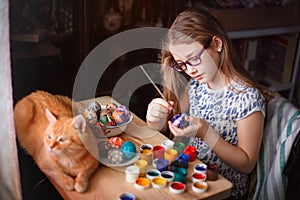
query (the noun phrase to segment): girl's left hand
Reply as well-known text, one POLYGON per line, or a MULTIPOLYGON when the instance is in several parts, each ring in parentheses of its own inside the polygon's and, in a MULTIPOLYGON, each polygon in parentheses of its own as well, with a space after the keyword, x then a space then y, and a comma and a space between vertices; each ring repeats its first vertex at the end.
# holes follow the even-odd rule
POLYGON ((207 122, 204 120, 200 118, 196 117, 187 116, 186 115, 185 120, 190 123, 190 125, 184 128, 179 128, 174 125, 173 126, 171 121, 168 121, 168 125, 170 130, 174 135, 175 136, 194 137, 204 138, 207 132, 209 126, 207 122))

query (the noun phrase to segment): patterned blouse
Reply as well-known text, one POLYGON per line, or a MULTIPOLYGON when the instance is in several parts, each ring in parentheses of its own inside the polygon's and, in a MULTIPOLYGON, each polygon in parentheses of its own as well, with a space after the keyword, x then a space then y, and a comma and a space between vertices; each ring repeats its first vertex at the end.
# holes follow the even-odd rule
MULTIPOLYGON (((264 98, 258 89, 241 85, 241 80, 237 79, 231 81, 229 85, 219 90, 212 90, 208 88, 206 84, 201 84, 196 80, 192 80, 190 84, 189 94, 190 106, 190 115, 200 117, 206 120, 213 129, 218 132, 221 137, 226 141, 236 146, 238 141, 237 134, 237 128, 236 123, 237 121, 246 117, 256 111, 261 111, 265 116, 265 102, 264 98)), ((191 140, 191 144, 197 148, 197 156, 203 163, 210 164, 214 163, 218 164, 221 174, 233 183, 232 196, 241 196, 246 194, 248 189, 249 184, 248 175, 240 173, 230 167, 217 157, 217 156, 200 138, 194 137, 191 140)))

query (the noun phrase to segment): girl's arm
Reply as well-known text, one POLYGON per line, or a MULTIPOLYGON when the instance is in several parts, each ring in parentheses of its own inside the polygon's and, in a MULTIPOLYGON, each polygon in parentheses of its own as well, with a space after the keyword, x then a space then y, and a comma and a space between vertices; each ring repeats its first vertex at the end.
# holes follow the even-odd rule
POLYGON ((185 119, 193 124, 183 129, 178 128, 169 122, 169 127, 172 133, 176 136, 182 136, 191 137, 195 136, 201 138, 214 152, 217 156, 227 164, 238 171, 245 174, 250 173, 253 169, 255 165, 257 160, 263 134, 264 120, 263 114, 258 111, 251 114, 245 118, 238 121, 237 126, 238 142, 237 146, 231 144, 226 141, 213 129, 202 119, 189 116, 185 119))
MULTIPOLYGON (((225 141, 223 138, 219 137, 213 149, 217 156, 226 163, 233 168, 237 170, 242 173, 250 173, 253 169, 257 161, 263 134, 264 120, 263 114, 260 112, 254 112, 247 117, 238 121, 237 124, 238 144, 235 146, 225 141)), ((209 132, 206 134, 218 134, 219 133, 207 131, 209 132)), ((209 135, 206 137, 210 137, 209 135)))

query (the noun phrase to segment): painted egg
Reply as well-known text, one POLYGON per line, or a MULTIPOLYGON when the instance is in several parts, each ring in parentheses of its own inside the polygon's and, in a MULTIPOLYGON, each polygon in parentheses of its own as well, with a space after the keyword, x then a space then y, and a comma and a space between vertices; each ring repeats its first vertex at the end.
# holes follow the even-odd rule
POLYGON ((107 103, 105 108, 107 108, 105 109, 109 111, 112 112, 117 109, 118 106, 114 103, 107 103))
POLYGON ((120 105, 117 109, 113 111, 112 115, 115 120, 118 126, 119 125, 126 123, 129 120, 130 116, 130 112, 128 108, 126 106, 120 105))
POLYGON ((96 124, 98 122, 98 118, 96 113, 94 111, 87 109, 86 108, 83 112, 83 116, 84 116, 86 121, 88 122, 86 123, 92 124, 96 124))
POLYGON ((92 101, 94 102, 89 103, 87 109, 92 111, 96 113, 98 118, 99 119, 101 111, 101 105, 96 101, 92 101))
POLYGON ((124 154, 121 150, 117 149, 110 149, 107 154, 107 158, 110 163, 115 164, 119 164, 123 162, 124 160, 124 154))
POLYGON ((136 152, 136 147, 134 143, 129 141, 126 141, 126 143, 125 141, 121 147, 122 152, 124 153, 125 157, 129 159, 133 157, 137 151, 136 152))
POLYGON ((109 139, 109 141, 110 145, 114 148, 121 148, 122 144, 123 146, 124 140, 122 138, 118 137, 113 137, 109 139))
POLYGON ((179 128, 183 128, 187 126, 188 124, 188 123, 185 119, 186 114, 184 113, 178 113, 180 114, 176 114, 172 119, 172 124, 179 128))
POLYGON ((99 120, 100 124, 100 125, 104 126, 108 125, 109 126, 115 126, 116 124, 115 120, 114 119, 111 115, 101 115, 99 120))

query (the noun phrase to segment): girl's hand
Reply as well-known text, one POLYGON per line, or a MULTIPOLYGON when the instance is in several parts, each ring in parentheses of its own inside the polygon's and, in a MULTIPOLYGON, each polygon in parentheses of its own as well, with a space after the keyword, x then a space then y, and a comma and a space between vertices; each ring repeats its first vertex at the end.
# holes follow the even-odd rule
POLYGON ((206 121, 200 118, 196 117, 187 116, 186 115, 185 120, 190 123, 190 125, 184 128, 179 128, 173 125, 171 121, 168 121, 169 128, 172 133, 175 136, 194 137, 196 137, 194 136, 204 139, 205 136, 207 132, 209 126, 206 121))
POLYGON ((172 105, 174 104, 173 100, 168 102, 161 98, 155 98, 157 99, 153 99, 148 106, 146 118, 147 120, 147 124, 150 128, 158 130, 160 130, 165 126, 167 118, 169 114, 169 112, 173 109, 172 105))

